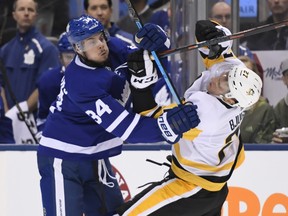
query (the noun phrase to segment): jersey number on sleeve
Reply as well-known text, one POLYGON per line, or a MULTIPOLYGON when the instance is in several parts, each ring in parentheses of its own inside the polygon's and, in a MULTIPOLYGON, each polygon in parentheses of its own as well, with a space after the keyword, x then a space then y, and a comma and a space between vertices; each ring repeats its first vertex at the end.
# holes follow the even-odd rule
POLYGON ((110 114, 112 111, 108 105, 104 103, 101 99, 98 99, 95 103, 96 110, 96 114, 93 110, 87 110, 86 113, 88 115, 93 119, 96 123, 101 124, 102 122, 101 116, 106 112, 106 113, 110 114))

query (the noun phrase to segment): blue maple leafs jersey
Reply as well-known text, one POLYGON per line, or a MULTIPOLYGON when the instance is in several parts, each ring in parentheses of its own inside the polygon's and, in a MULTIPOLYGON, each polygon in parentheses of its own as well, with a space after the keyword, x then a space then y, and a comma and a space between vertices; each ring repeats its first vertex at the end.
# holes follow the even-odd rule
POLYGON ((59 93, 61 80, 64 75, 65 68, 64 66, 60 66, 49 70, 45 71, 39 79, 38 79, 36 84, 38 89, 39 95, 37 119, 36 118, 38 132, 39 131, 43 132, 42 131, 44 127, 46 119, 49 113, 49 108, 50 106, 57 97, 58 93, 59 93))
MULTIPOLYGON (((124 95, 131 93, 126 88, 130 86, 127 81, 128 72, 127 67, 124 63, 128 54, 132 50, 129 48, 125 49, 120 47, 118 50, 114 48, 110 55, 115 56, 110 59, 109 67, 93 68, 83 64, 77 56, 73 60, 66 69, 64 77, 62 78, 60 91, 55 102, 50 108, 51 112, 47 119, 38 150, 38 154, 66 159, 96 159, 110 157, 121 153, 123 141, 131 143, 147 143, 163 141, 164 139, 155 119, 141 116, 139 114, 129 113, 124 107, 129 99, 124 95)), ((118 46, 114 42, 113 46, 118 46)))

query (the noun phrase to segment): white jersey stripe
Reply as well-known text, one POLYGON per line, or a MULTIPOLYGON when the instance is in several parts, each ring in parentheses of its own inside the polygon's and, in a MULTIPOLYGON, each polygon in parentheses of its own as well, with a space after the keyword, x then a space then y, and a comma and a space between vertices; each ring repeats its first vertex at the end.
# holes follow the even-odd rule
POLYGON ((40 54, 41 52, 42 54, 43 50, 38 40, 34 38, 33 37, 32 41, 36 46, 40 54))
POLYGON ((54 161, 53 166, 54 170, 55 182, 55 189, 56 207, 56 215, 59 216, 64 216, 66 215, 65 208, 65 202, 64 187, 64 183, 62 171, 62 159, 55 158, 54 161))
POLYGON ((139 121, 140 119, 140 115, 135 115, 135 116, 132 122, 126 130, 125 132, 121 137, 122 140, 126 140, 132 132, 135 127, 139 121))
POLYGON ((125 42, 129 44, 131 44, 129 45, 135 47, 135 45, 133 41, 119 34, 115 34, 115 38, 116 37, 125 42))
POLYGON ((110 133, 118 126, 121 121, 123 121, 124 118, 129 114, 128 111, 124 110, 117 118, 106 130, 107 131, 110 133))
POLYGON ((71 153, 87 154, 88 155, 99 152, 111 149, 112 148, 122 145, 124 143, 118 138, 111 139, 107 141, 105 141, 100 143, 95 146, 85 147, 79 146, 65 142, 60 141, 55 139, 42 136, 40 141, 40 145, 54 149, 55 149, 66 152, 71 153))

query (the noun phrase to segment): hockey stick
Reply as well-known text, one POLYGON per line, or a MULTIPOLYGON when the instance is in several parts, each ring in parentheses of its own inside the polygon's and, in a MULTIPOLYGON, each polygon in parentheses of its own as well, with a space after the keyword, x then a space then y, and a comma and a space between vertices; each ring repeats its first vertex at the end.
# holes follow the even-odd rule
MULTIPOLYGON (((174 86, 173 85, 170 78, 167 74, 162 65, 155 51, 152 51, 151 53, 164 79, 170 91, 174 98, 175 102, 179 105, 181 104, 181 101, 178 94, 177 93, 174 86)), ((138 14, 137 13, 133 5, 130 0, 125 0, 128 6, 129 11, 132 17, 138 28, 139 29, 140 29, 144 26, 143 25, 138 14)))
POLYGON ((23 111, 19 105, 19 104, 12 90, 12 88, 7 75, 5 66, 4 66, 2 61, 0 58, 0 70, 2 71, 3 77, 6 83, 7 89, 10 94, 11 97, 16 106, 17 110, 18 110, 20 115, 28 129, 36 145, 38 142, 38 141, 27 120, 23 111))
POLYGON ((278 22, 264 25, 241 31, 234 34, 212 39, 208 41, 205 41, 201 42, 191 45, 189 45, 177 48, 164 51, 158 54, 161 58, 178 53, 180 53, 200 48, 205 46, 209 46, 217 44, 221 42, 227 41, 230 40, 238 39, 250 36, 268 31, 275 30, 284 27, 288 25, 288 20, 278 22))

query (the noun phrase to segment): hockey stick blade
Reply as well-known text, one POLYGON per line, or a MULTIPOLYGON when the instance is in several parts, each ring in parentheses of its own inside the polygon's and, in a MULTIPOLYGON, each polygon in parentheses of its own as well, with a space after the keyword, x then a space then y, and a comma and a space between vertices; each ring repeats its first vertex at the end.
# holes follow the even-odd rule
POLYGON ((205 46, 209 46, 217 44, 225 41, 238 39, 250 36, 268 31, 269 31, 284 27, 288 25, 288 20, 278 22, 264 25, 245 30, 230 35, 212 39, 208 41, 205 41, 194 44, 193 45, 189 45, 177 48, 164 51, 158 54, 158 56, 162 58, 171 55, 200 48, 205 46))

